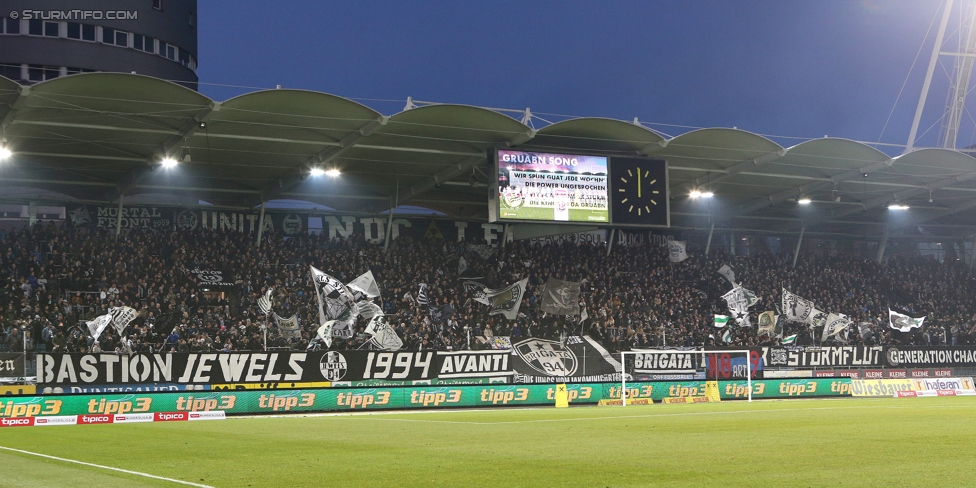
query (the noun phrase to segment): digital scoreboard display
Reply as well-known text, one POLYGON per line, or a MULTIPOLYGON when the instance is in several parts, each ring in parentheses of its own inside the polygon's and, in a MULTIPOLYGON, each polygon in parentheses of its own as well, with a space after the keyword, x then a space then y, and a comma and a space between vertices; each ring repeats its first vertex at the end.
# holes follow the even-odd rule
POLYGON ((498 174, 497 205, 492 205, 492 211, 497 209, 496 220, 604 223, 610 223, 608 176, 608 158, 601 156, 561 154, 504 150, 497 150, 495 162, 498 174))

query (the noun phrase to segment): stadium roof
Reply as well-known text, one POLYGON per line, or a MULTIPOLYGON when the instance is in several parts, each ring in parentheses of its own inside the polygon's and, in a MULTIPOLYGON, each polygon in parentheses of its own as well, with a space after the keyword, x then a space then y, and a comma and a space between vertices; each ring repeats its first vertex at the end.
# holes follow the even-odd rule
POLYGON ((90 73, 59 78, 27 87, 0 77, 0 126, 14 157, 0 164, 0 200, 21 203, 29 199, 55 203, 86 202, 151 201, 153 197, 178 196, 230 208, 251 208, 271 199, 305 200, 349 213, 377 213, 407 203, 470 219, 487 217, 488 152, 493 147, 651 157, 668 160, 673 228, 708 229, 713 222, 721 229, 753 234, 792 235, 804 228, 807 235, 874 238, 885 232, 947 236, 972 235, 976 222, 976 160, 964 153, 942 149, 920 149, 894 158, 870 146, 841 138, 813 139, 785 148, 762 136, 738 129, 718 128, 694 130, 669 139, 639 124, 603 118, 573 118, 536 129, 498 111, 464 105, 434 104, 412 107, 388 116, 348 99, 314 91, 284 89, 257 91, 219 102, 177 84, 136 74, 90 73), (309 176, 313 168, 341 170, 339 178, 309 176), (715 193, 712 199, 689 199, 691 189, 705 189, 715 193), (183 160, 177 167, 167 171, 158 164, 165 156, 183 160), (888 210, 891 203, 909 206, 909 211, 888 210), (809 205, 798 204, 800 197, 812 199, 809 205))

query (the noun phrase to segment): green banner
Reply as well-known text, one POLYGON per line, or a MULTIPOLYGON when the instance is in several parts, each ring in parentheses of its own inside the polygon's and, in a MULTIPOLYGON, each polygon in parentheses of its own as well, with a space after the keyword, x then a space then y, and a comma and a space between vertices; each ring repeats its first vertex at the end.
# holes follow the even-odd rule
MULTIPOLYGON (((456 407, 553 404, 556 385, 527 385, 396 387, 287 390, 240 390, 166 393, 12 397, 0 404, 0 417, 17 417, 30 416, 195 411, 224 411, 228 413, 296 412, 456 407)), ((575 384, 568 386, 570 402, 595 403, 602 397, 602 384, 575 384)))
MULTIPOLYGON (((362 388, 340 388, 273 390, 182 391, 178 392, 136 394, 98 394, 7 397, 0 401, 0 417, 199 411, 224 411, 230 414, 244 414, 286 412, 344 411, 449 407, 475 407, 521 405, 553 405, 555 400, 556 384, 542 385, 497 384, 466 386, 401 386, 362 388)), ((760 380, 752 382, 753 398, 779 398, 829 396, 851 396, 850 378, 817 379, 760 380)), ((676 381, 672 382, 643 382, 627 384, 629 398, 650 398, 658 402, 667 397, 704 396, 706 381, 676 381)), ((606 383, 567 384, 570 404, 593 404, 602 399, 620 399, 621 385, 606 383)), ((723 399, 744 399, 747 395, 746 381, 719 381, 720 393, 723 399)))
MULTIPOLYGON (((851 396, 851 378, 830 378, 828 379, 792 379, 756 380, 752 382, 752 395, 754 399, 830 396, 851 396)), ((658 382, 639 382, 627 383, 628 398, 648 398, 661 402, 664 398, 673 397, 705 396, 705 380, 690 380, 688 381, 658 382)), ((732 380, 730 381, 719 381, 719 389, 722 399, 744 399, 748 397, 747 380, 732 380)), ((604 399, 620 399, 621 385, 604 383, 603 388, 604 399)))

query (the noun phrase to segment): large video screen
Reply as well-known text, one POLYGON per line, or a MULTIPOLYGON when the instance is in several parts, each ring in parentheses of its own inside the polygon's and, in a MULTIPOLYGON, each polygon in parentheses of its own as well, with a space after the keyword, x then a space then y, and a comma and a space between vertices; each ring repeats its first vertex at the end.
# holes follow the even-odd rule
POLYGON ((498 220, 531 220, 565 222, 609 222, 607 173, 608 175, 608 158, 600 156, 559 154, 505 150, 497 150, 498 185, 498 220))

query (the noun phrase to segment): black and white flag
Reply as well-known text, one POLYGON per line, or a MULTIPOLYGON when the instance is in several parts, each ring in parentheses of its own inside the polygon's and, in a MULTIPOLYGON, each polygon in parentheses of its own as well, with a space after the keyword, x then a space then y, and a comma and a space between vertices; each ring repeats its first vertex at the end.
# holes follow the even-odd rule
POLYGON ((365 333, 370 336, 369 343, 377 349, 389 351, 399 350, 403 345, 403 343, 391 326, 386 320, 384 316, 376 316, 370 321, 365 330, 365 333))
POLYGON ((458 261, 458 275, 463 275, 468 269, 468 264, 464 257, 460 257, 458 261))
POLYGON ((869 322, 860 322, 857 326, 859 335, 864 342, 868 342, 874 339, 875 335, 873 329, 873 324, 869 322))
POLYGON ((847 342, 847 333, 850 326, 854 324, 846 315, 842 314, 831 313, 827 316, 821 340, 822 343, 831 340, 846 344, 847 342))
POLYGON ((287 318, 282 318, 275 313, 273 314, 281 337, 288 339, 301 339, 301 333, 298 315, 293 315, 287 318))
POLYGON ((510 320, 516 319, 527 284, 528 278, 526 278, 501 290, 490 298, 491 308, 489 315, 501 314, 510 320))
MULTIPOLYGON (((728 308, 734 318, 748 317, 748 308, 756 304, 759 300, 755 293, 741 286, 737 286, 721 297, 727 302, 728 308)), ((747 318, 742 320, 747 322, 747 318)))
POLYGON ((727 264, 723 264, 718 270, 717 272, 725 278, 734 286, 736 286, 735 278, 735 274, 733 270, 727 264))
POLYGON ((310 268, 318 302, 320 323, 324 324, 329 321, 335 321, 331 329, 333 336, 344 338, 351 338, 354 324, 359 314, 355 299, 352 293, 345 285, 335 278, 311 266, 310 268))
POLYGON ((105 314, 95 318, 91 321, 87 321, 86 324, 93 339, 97 340, 100 335, 112 322, 112 314, 105 314))
POLYGON ((269 288, 263 297, 258 298, 257 303, 259 309, 263 313, 267 315, 271 314, 273 305, 273 288, 269 288))
POLYGON ((775 336, 776 332, 776 321, 777 317, 773 311, 765 311, 759 314, 758 319, 757 335, 765 334, 771 337, 775 336))
POLYGON ((553 278, 549 278, 548 282, 546 283, 541 302, 541 310, 546 313, 557 315, 580 315, 579 299, 581 283, 577 282, 565 281, 553 278))
POLYGON ((890 328, 897 330, 904 333, 910 332, 914 328, 920 328, 923 324, 926 316, 919 318, 915 318, 894 311, 889 308, 889 322, 890 328))
POLYGON ((670 262, 680 262, 685 260, 689 257, 686 252, 686 241, 669 241, 668 245, 669 253, 669 258, 670 262))
POLYGON ((465 291, 473 301, 486 305, 490 305, 490 295, 491 290, 485 285, 474 281, 464 281, 463 284, 465 291))
POLYGON ((333 319, 322 324, 317 330, 317 338, 325 344, 327 348, 331 347, 333 339, 333 329, 335 322, 333 319))
POLYGON ((420 290, 417 296, 417 303, 421 305, 428 305, 429 301, 429 298, 427 290, 427 285, 424 283, 419 283, 420 290))
POLYGON ((119 335, 121 336, 124 330, 130 322, 136 318, 138 314, 136 310, 130 307, 125 306, 121 307, 114 307, 109 309, 109 313, 112 317, 112 322, 119 335))
POLYGON ((455 311, 452 305, 448 304, 438 306, 429 306, 428 310, 432 323, 439 324, 444 322, 454 315, 455 311))
POLYGON ((827 322, 828 317, 828 313, 821 311, 815 308, 812 317, 812 323, 810 324, 810 328, 813 329, 820 327, 825 327, 827 322))
POLYGON ((781 304, 783 314, 788 321, 807 323, 812 325, 816 308, 812 301, 802 298, 795 294, 783 288, 781 304))
POLYGON ((496 250, 492 247, 485 245, 468 245, 467 250, 475 253, 479 256, 484 260, 487 260, 493 256, 496 250))
POLYGON ((358 292, 369 298, 376 298, 380 296, 380 291, 371 270, 366 271, 366 272, 347 284, 347 287, 354 292, 358 292))
POLYGON ((357 306, 362 317, 368 320, 378 316, 384 315, 382 308, 374 302, 366 300, 362 300, 357 302, 357 306))

